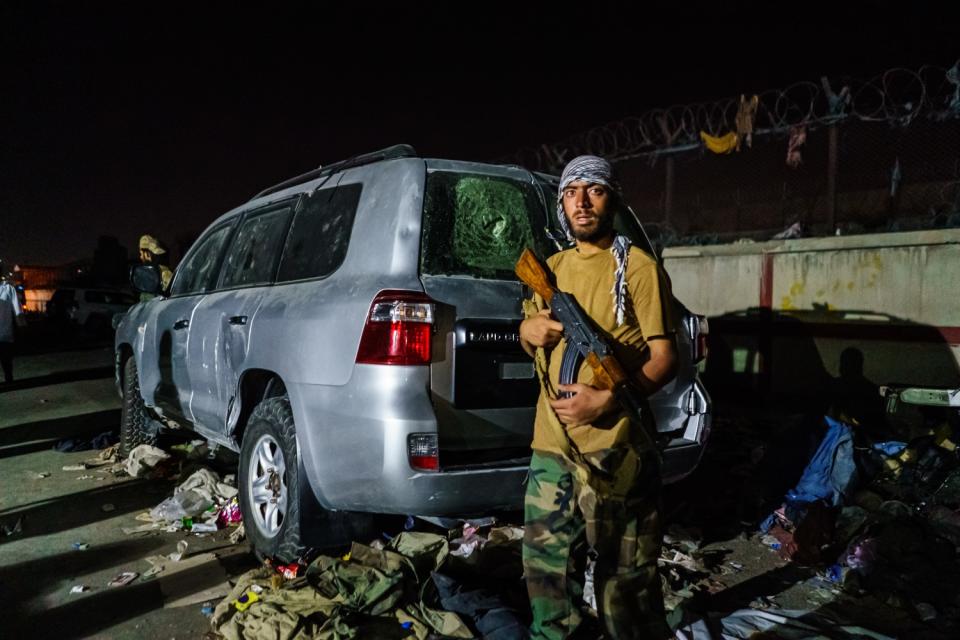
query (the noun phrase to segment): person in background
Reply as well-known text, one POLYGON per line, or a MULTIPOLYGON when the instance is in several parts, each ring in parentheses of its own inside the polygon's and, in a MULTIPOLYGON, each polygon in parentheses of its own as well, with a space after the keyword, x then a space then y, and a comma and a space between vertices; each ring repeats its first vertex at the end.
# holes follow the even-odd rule
POLYGON ((16 289, 7 279, 5 274, 0 269, 0 364, 3 370, 6 383, 13 383, 13 346, 15 335, 15 324, 23 324, 22 311, 16 289))
MULTIPOLYGON (((139 257, 142 264, 155 264, 160 270, 162 290, 166 291, 170 284, 173 274, 172 270, 165 263, 166 251, 153 236, 147 234, 140 236, 139 243, 139 257)), ((141 302, 156 297, 151 294, 141 293, 141 302)))

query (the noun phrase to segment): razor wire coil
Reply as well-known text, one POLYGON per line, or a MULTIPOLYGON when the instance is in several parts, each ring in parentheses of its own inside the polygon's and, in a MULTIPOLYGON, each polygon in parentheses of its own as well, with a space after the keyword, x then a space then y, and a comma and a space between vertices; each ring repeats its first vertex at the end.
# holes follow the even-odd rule
MULTIPOLYGON (((960 118, 960 59, 950 69, 928 65, 915 70, 900 67, 892 68, 867 80, 819 81, 799 81, 782 89, 759 92, 753 135, 758 136, 782 134, 797 126, 814 128, 852 119, 869 122, 886 122, 896 126, 906 126, 918 118, 924 117, 938 121, 960 118)), ((644 156, 688 150, 700 146, 700 131, 716 137, 734 131, 740 97, 654 109, 641 114, 589 129, 556 143, 521 149, 499 161, 548 172, 559 172, 571 158, 584 154, 600 155, 614 162, 644 156)))

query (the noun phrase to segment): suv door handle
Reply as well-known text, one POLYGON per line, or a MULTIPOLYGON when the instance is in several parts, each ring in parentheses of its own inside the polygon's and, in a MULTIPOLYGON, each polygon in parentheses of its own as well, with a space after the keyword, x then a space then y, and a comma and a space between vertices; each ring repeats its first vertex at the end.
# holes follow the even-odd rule
POLYGON ((233 316, 229 318, 229 323, 232 325, 246 325, 249 316, 243 315, 238 316, 233 316))
POLYGON ((189 326, 189 319, 180 319, 175 322, 173 326, 173 330, 178 330, 186 328, 189 326))

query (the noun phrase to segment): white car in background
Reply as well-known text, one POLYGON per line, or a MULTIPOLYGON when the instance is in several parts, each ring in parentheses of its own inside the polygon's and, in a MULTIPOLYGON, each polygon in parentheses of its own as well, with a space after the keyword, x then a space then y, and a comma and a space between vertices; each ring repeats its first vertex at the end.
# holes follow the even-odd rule
POLYGON ((138 300, 134 295, 122 291, 104 288, 58 288, 46 306, 47 315, 55 319, 65 320, 91 331, 104 331, 111 328, 114 315, 125 313, 138 300))

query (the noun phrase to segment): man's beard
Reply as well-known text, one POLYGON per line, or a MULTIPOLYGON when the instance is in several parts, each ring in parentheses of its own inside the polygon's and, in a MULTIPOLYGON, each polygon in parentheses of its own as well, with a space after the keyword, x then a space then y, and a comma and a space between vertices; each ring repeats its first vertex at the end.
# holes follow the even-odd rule
POLYGON ((572 234, 576 240, 583 242, 594 243, 613 235, 614 227, 613 228, 614 216, 611 212, 597 217, 597 225, 590 229, 579 228, 574 225, 572 221, 568 219, 572 234))

